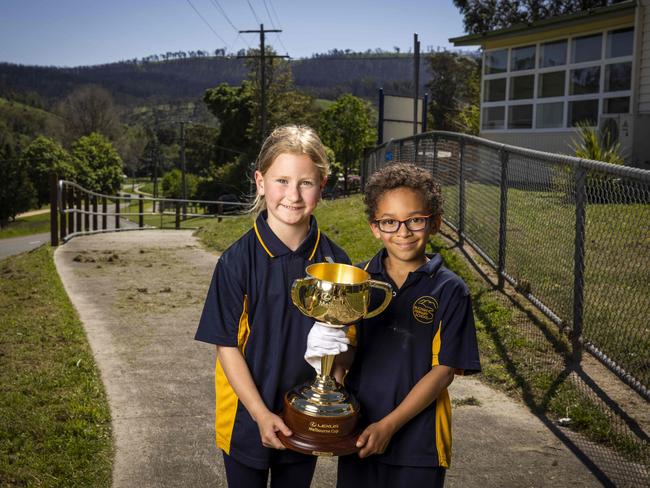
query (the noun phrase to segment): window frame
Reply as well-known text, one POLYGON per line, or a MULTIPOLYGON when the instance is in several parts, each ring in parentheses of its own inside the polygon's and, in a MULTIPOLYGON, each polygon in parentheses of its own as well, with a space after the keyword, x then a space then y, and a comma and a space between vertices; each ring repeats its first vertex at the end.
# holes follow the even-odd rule
POLYGON ((480 133, 497 133, 512 132, 516 133, 573 132, 576 128, 569 125, 569 110, 570 102, 598 98, 598 119, 604 114, 605 99, 629 97, 629 113, 633 113, 633 99, 635 84, 634 78, 636 65, 637 38, 635 25, 629 24, 609 28, 584 32, 571 36, 562 36, 540 40, 535 43, 527 42, 505 47, 483 50, 483 61, 489 52, 507 50, 506 63, 507 70, 502 73, 485 74, 485 69, 482 69, 480 111, 480 133), (596 93, 569 95, 572 70, 590 67, 600 67, 599 89, 596 93), (575 39, 597 34, 601 34, 601 59, 576 63, 572 63, 573 44, 575 39), (605 73, 609 64, 631 62, 630 90, 605 92, 605 73), (607 58, 607 43, 611 32, 632 28, 633 32, 632 52, 630 55, 607 58), (563 114, 562 127, 548 128, 537 128, 537 105, 563 101, 563 114), (567 41, 566 61, 564 65, 541 67, 541 45, 560 41, 567 41), (540 75, 546 73, 564 71, 564 95, 552 97, 539 97, 540 75), (533 104, 533 121, 532 128, 520 129, 508 129, 510 106, 533 104), (531 69, 515 71, 511 69, 513 49, 535 45, 535 67, 531 69), (525 75, 534 75, 533 98, 511 100, 511 78, 525 75), (484 100, 485 93, 483 89, 486 81, 505 77, 506 83, 506 100, 489 102, 484 100), (484 108, 504 106, 504 129, 488 129, 483 126, 484 108))

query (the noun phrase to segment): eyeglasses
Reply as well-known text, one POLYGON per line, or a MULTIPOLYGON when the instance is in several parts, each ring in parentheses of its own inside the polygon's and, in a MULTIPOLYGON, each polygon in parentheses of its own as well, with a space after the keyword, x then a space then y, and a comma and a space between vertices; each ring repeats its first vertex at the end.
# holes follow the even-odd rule
POLYGON ((421 231, 425 229, 429 220, 432 215, 426 215, 424 216, 415 216, 405 220, 400 220, 388 218, 386 219, 377 219, 373 221, 378 227, 381 232, 388 233, 393 233, 398 232, 402 224, 404 224, 408 230, 412 232, 421 231))

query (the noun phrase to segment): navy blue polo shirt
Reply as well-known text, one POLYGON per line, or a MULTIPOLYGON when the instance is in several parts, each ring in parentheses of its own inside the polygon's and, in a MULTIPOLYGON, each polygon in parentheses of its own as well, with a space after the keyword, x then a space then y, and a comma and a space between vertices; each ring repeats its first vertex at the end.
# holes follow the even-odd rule
MULTIPOLYGON (((283 406, 283 396, 291 388, 314 377, 314 371, 303 359, 308 335, 314 320, 303 315, 291 302, 290 291, 294 280, 305 276, 305 266, 331 257, 335 262, 350 263, 347 255, 318 229, 316 221, 312 216, 308 236, 296 251, 292 251, 275 235, 266 222, 266 211, 259 215, 251 229, 223 253, 216 266, 207 296, 195 339, 217 345, 237 347, 241 350, 259 392, 267 407, 274 412, 279 413, 283 406)), ((239 400, 227 379, 218 360, 215 369, 216 399, 216 445, 239 462, 258 469, 267 469, 271 463, 304 461, 304 455, 291 451, 279 451, 263 447, 257 426, 239 400)))
MULTIPOLYGON (((391 303, 383 313, 372 319, 362 321, 357 327, 357 349, 353 364, 345 380, 345 385, 360 401, 363 420, 368 423, 378 422, 397 407, 421 378, 431 371, 433 366, 444 365, 457 369, 459 373, 470 374, 480 371, 479 356, 469 290, 461 279, 442 265, 442 257, 437 254, 417 270, 410 273, 399 291, 384 269, 384 260, 387 252, 383 249, 369 261, 359 266, 367 270, 375 279, 391 283, 395 290, 391 303)), ((377 461, 402 466, 449 467, 451 450, 451 404, 446 387, 433 403, 403 426, 393 437, 384 454, 375 456, 377 461)), ((372 295, 371 309, 378 305, 382 297, 372 295)))

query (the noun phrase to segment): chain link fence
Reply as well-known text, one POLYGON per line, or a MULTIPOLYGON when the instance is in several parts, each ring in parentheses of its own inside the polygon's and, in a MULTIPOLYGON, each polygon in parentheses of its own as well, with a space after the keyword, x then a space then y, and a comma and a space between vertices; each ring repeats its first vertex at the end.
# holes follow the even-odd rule
MULTIPOLYGON (((362 169, 362 184, 375 170, 394 162, 412 162, 429 170, 441 185, 445 201, 445 223, 455 231, 455 238, 461 246, 467 244, 495 270, 501 290, 508 283, 557 326, 550 330, 522 315, 514 314, 513 321, 522 340, 531 346, 527 358, 510 370, 522 375, 520 384, 525 385, 531 368, 545 371, 553 389, 566 397, 561 401, 570 406, 583 401, 583 397, 595 404, 614 435, 624 436, 622 443, 631 443, 632 458, 639 462, 622 470, 620 485, 647 484, 650 455, 647 432, 604 396, 589 379, 583 368, 586 351, 632 388, 647 402, 650 398, 650 266, 650 171, 513 147, 471 136, 448 132, 434 131, 409 138, 388 142, 366 153, 362 169), (563 384, 568 379, 577 387, 562 393, 563 384)), ((528 403, 540 412, 548 409, 549 398, 538 398, 531 394, 528 403)))

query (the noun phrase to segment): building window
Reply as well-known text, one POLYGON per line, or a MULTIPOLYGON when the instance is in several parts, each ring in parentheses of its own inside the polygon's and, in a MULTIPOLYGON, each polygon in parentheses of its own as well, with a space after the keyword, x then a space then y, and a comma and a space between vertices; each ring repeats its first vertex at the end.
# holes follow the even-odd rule
POLYGON ((526 70, 535 68, 535 60, 536 46, 527 46, 513 49, 512 48, 511 70, 516 71, 526 70))
POLYGON ((513 105, 509 107, 508 120, 508 129, 528 129, 532 128, 533 105, 531 103, 526 105, 513 105))
POLYGON ((606 65, 605 70, 605 91, 607 92, 629 90, 631 86, 631 74, 632 62, 627 62, 625 63, 617 63, 606 65))
POLYGON ((485 55, 485 74, 505 73, 507 70, 507 62, 508 52, 507 48, 502 50, 487 52, 485 55))
POLYGON ((527 75, 521 76, 511 77, 510 82, 510 94, 509 99, 514 100, 525 99, 529 99, 534 97, 534 75, 527 75))
POLYGON ((524 130, 568 131, 581 121, 596 126, 601 114, 624 114, 632 111, 634 58, 635 35, 633 26, 628 27, 608 29, 590 33, 586 31, 580 34, 533 44, 498 49, 484 52, 484 78, 482 82, 481 129, 487 131, 524 130))
POLYGON ((540 45, 540 68, 558 66, 566 64, 567 44, 566 40, 546 43, 540 45))
POLYGON ((607 37, 606 56, 607 58, 611 58, 632 55, 633 49, 633 28, 627 28, 625 29, 621 29, 610 32, 607 37))
POLYGON ((484 101, 488 102, 497 101, 501 101, 505 100, 506 96, 506 78, 497 78, 499 79, 486 80, 484 84, 484 101))
POLYGON ((483 112, 482 129, 504 129, 505 117, 505 106, 498 106, 496 107, 483 108, 483 112))
POLYGON ((558 71, 556 72, 540 73, 538 83, 538 97, 541 98, 556 97, 565 95, 565 71, 558 71))
POLYGON ((600 81, 600 66, 585 68, 571 70, 570 81, 570 95, 574 95, 595 93, 599 93, 600 81))
POLYGON ((629 113, 629 105, 630 97, 616 97, 614 98, 609 98, 604 100, 604 108, 603 112, 607 114, 614 114, 629 113))
POLYGON ((542 103, 537 105, 536 114, 536 128, 540 129, 543 128, 562 128, 563 124, 564 102, 555 102, 551 103, 542 103))
POLYGON ((582 100, 569 102, 569 113, 568 117, 570 126, 575 126, 582 122, 592 126, 596 126, 598 118, 598 99, 592 100, 582 100))
POLYGON ((593 35, 581 37, 574 39, 572 43, 572 62, 576 63, 599 60, 601 59, 602 43, 602 37, 601 33, 596 35, 593 35))

